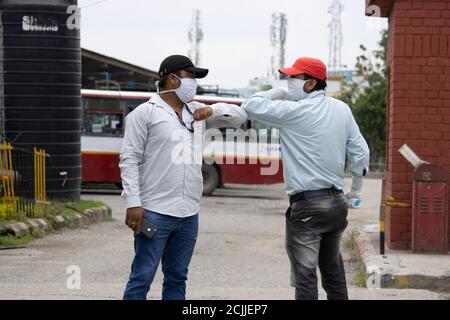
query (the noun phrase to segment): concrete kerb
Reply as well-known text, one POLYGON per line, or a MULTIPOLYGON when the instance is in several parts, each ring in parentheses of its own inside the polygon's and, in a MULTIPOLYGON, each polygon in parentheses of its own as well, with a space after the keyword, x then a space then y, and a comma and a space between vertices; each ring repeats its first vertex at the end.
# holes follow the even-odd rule
POLYGON ((29 228, 32 231, 37 231, 39 230, 44 231, 48 229, 49 229, 49 222, 45 219, 32 219, 25 222, 25 223, 29 228))
POLYGON ((55 216, 54 215, 51 219, 51 222, 50 222, 54 229, 62 229, 66 225, 66 221, 63 216, 59 215, 55 216))
POLYGON ((30 219, 24 222, 16 222, 4 225, 0 225, 0 235, 5 235, 10 234, 17 238, 21 237, 29 233, 40 231, 44 232, 51 228, 55 230, 59 230, 65 227, 76 228, 81 228, 86 227, 91 224, 105 220, 111 216, 111 208, 107 206, 102 206, 102 207, 87 209, 82 213, 74 213, 71 217, 67 218, 61 215, 55 216, 49 219, 30 219))
POLYGON ((102 207, 93 208, 84 210, 84 215, 88 217, 90 220, 95 222, 104 220, 108 218, 112 217, 112 212, 110 207, 106 206, 102 206, 102 207))
POLYGON ((6 227, 8 229, 8 233, 13 235, 16 237, 21 237, 29 233, 31 228, 25 223, 23 222, 15 222, 17 223, 7 224, 6 227))
POLYGON ((98 221, 98 220, 95 215, 95 211, 92 207, 92 209, 88 209, 84 210, 84 214, 88 219, 90 223, 94 223, 98 221))
POLYGON ((354 243, 356 253, 361 270, 365 275, 368 287, 375 288, 417 289, 435 290, 443 292, 450 292, 450 270, 423 268, 402 267, 400 258, 396 254, 382 255, 377 254, 368 234, 360 228, 356 228, 351 231, 351 236, 354 243))

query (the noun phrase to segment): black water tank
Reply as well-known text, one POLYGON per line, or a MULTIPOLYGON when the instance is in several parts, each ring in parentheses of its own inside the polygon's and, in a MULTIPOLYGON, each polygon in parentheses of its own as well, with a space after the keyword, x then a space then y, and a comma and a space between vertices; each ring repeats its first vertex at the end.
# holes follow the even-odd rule
POLYGON ((47 198, 77 200, 80 196, 81 174, 80 140, 81 126, 81 57, 79 28, 73 28, 72 12, 67 13, 69 7, 77 4, 77 0, 0 0, 0 62, 0 118, 3 114, 3 129, 8 140, 14 141, 14 145, 29 148, 37 147, 45 149, 51 156, 51 160, 47 164, 47 198), (67 180, 63 186, 64 178, 60 172, 67 172, 67 180))

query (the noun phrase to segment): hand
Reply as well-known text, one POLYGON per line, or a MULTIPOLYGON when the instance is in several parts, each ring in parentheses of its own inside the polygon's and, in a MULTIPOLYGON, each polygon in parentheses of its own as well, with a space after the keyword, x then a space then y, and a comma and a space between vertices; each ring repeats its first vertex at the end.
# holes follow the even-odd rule
POLYGON ((271 97, 271 100, 286 100, 288 97, 288 90, 285 88, 281 87, 279 88, 275 88, 268 91, 271 97))
POLYGON ((140 227, 142 219, 143 218, 145 214, 145 210, 141 207, 135 207, 131 208, 127 208, 126 213, 125 224, 127 224, 134 232, 139 233, 140 231, 140 227))
POLYGON ((195 121, 201 121, 206 119, 212 116, 213 114, 213 109, 210 107, 200 107, 202 108, 198 108, 194 111, 194 115, 193 116, 195 121))
POLYGON ((361 202, 362 198, 360 193, 356 193, 350 192, 345 195, 345 197, 348 209, 349 208, 356 208, 356 209, 361 207, 361 202), (357 202, 355 202, 355 199, 360 200, 357 202))

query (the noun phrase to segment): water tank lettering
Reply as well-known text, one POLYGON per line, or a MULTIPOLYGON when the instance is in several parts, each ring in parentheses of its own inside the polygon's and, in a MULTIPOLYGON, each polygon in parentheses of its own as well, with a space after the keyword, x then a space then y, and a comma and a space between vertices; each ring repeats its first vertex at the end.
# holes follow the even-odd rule
POLYGON ((58 25, 56 21, 50 18, 45 20, 32 16, 23 16, 22 23, 22 27, 23 31, 41 31, 58 32, 58 25))

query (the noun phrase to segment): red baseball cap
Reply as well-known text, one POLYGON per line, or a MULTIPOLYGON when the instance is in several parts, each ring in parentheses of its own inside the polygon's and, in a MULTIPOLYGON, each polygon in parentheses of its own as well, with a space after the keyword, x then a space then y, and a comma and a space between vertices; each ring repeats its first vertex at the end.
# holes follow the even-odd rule
POLYGON ((293 76, 303 74, 307 74, 313 77, 324 81, 327 77, 327 70, 325 65, 322 61, 318 59, 305 57, 300 57, 302 58, 297 59, 292 67, 290 67, 279 69, 279 72, 286 75, 293 76))

